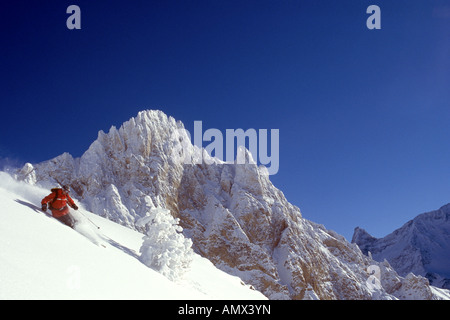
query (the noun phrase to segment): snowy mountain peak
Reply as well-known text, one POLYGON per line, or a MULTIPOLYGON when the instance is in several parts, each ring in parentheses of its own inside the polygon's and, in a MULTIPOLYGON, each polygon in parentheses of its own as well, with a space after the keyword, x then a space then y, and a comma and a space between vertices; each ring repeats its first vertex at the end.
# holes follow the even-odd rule
POLYGON ((450 203, 437 210, 421 214, 406 223, 400 228, 383 238, 377 239, 372 237, 362 229, 356 227, 352 242, 357 244, 366 255, 369 250, 375 260, 380 261, 387 259, 400 275, 405 276, 411 272, 418 275, 425 276, 434 285, 444 288, 450 288, 450 203))
POLYGON ((367 255, 368 253, 368 249, 373 242, 376 241, 376 238, 370 235, 365 229, 358 227, 356 227, 351 241, 353 243, 361 244, 359 246, 362 252, 367 255))
MULTIPOLYGON (((170 210, 172 216, 179 219, 184 235, 192 240, 194 251, 210 260, 218 268, 241 278, 271 299, 299 299, 315 297, 322 299, 384 299, 403 298, 408 281, 417 281, 414 277, 409 280, 399 277, 390 267, 376 262, 363 254, 356 245, 348 243, 345 238, 326 228, 303 218, 299 208, 288 202, 283 193, 274 186, 265 171, 252 162, 244 164, 224 163, 193 146, 183 130, 183 124, 159 111, 141 111, 136 117, 125 122, 119 129, 112 127, 108 133, 100 132, 98 138, 80 158, 74 159, 67 154, 48 161, 24 168, 17 174, 21 179, 43 185, 51 185, 59 181, 71 185, 77 194, 76 198, 83 203, 88 210, 133 229, 141 230, 136 221, 148 216, 155 208, 170 210), (374 290, 367 282, 368 276, 367 267, 378 264, 383 271, 381 277, 383 288, 374 290), (187 149, 190 157, 182 159, 187 149), (197 161, 199 156, 209 161, 197 161)), ((433 290, 428 285, 420 284, 427 294, 419 297, 423 299, 433 297, 433 290)), ((242 148, 243 156, 251 156, 242 148)))

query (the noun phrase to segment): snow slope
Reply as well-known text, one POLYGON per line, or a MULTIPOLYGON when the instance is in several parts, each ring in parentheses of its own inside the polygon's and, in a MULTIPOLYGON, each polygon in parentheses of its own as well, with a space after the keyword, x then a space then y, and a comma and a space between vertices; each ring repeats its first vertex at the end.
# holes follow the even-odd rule
POLYGON ((0 299, 266 299, 263 295, 246 285, 237 277, 231 276, 215 268, 211 262, 195 254, 191 268, 180 281, 173 282, 141 263, 138 258, 143 235, 135 231, 83 210, 84 217, 75 211, 74 215, 79 221, 77 233, 39 210, 40 199, 49 193, 48 190, 13 180, 8 174, 0 171, 0 299), (100 227, 98 230, 87 218, 100 227))

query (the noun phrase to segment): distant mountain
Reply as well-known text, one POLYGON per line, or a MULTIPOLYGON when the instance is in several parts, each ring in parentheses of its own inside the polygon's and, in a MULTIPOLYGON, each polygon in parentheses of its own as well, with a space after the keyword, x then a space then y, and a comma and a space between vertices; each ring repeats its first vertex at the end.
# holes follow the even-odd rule
POLYGON ((387 260, 390 264, 401 276, 406 276, 409 272, 426 277, 432 285, 443 288, 450 289, 450 203, 438 209, 430 212, 421 214, 401 227, 385 237, 378 239, 371 236, 363 229, 356 227, 354 233, 351 243, 356 243, 366 255, 369 251, 373 258, 378 261, 387 260))
MULTIPOLYGON (((152 208, 165 208, 170 210, 172 215, 180 219, 184 235, 192 240, 195 252, 210 260, 219 269, 239 277, 271 299, 404 299, 408 298, 427 299, 436 298, 436 289, 428 285, 424 278, 413 276, 402 278, 386 263, 379 263, 364 255, 357 245, 349 243, 344 237, 302 217, 300 209, 288 202, 283 193, 272 184, 265 169, 250 162, 246 164, 226 163, 207 154, 205 150, 192 145, 183 129, 183 124, 160 111, 146 110, 126 122, 119 128, 112 127, 107 134, 100 130, 97 139, 80 158, 74 158, 67 153, 42 163, 26 165, 16 176, 21 180, 50 187, 58 183, 71 185, 77 197, 90 211, 138 231, 137 220, 147 215, 152 208), (381 288, 375 287, 368 280, 371 276, 366 269, 374 264, 380 271, 381 288), (199 156, 205 160, 199 165, 199 156)), ((251 158, 249 152, 245 148, 239 149, 246 157, 251 158)))

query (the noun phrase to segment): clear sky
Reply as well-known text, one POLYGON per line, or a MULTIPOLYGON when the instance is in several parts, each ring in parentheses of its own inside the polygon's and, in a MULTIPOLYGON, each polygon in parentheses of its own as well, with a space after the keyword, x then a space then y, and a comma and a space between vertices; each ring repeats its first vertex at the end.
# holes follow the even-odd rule
POLYGON ((306 0, 270 0, 86 1, 76 0, 30 1, 14 0, 0 4, 0 102, 1 108, 0 157, 2 166, 44 161, 67 151, 78 158, 96 138, 99 130, 108 131, 111 125, 118 126, 144 109, 159 109, 181 121, 191 130, 195 120, 203 120, 203 129, 280 129, 280 169, 271 179, 284 193, 289 201, 301 208, 304 217, 336 231, 350 240, 354 227, 361 226, 376 237, 384 236, 422 212, 434 210, 450 201, 450 2, 434 0, 342 0, 338 1, 306 0), (66 28, 67 6, 77 4, 81 10, 81 30, 70 30, 66 28), (368 30, 366 8, 373 3, 381 8, 381 30, 368 30))

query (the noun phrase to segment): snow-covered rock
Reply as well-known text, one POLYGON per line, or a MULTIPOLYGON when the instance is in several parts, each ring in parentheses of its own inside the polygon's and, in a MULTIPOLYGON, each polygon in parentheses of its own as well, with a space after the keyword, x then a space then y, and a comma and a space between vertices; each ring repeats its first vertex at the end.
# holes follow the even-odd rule
POLYGON ((191 240, 184 237, 182 233, 182 228, 178 225, 179 219, 173 217, 168 209, 152 209, 149 215, 139 220, 137 224, 145 227, 146 236, 140 249, 141 254, 140 259, 143 263, 161 273, 171 280, 175 280, 181 278, 189 269, 191 265, 193 257, 193 252, 191 248, 192 244, 191 240))
MULTIPOLYGON (((244 164, 230 164, 211 157, 191 144, 183 130, 183 124, 159 111, 141 111, 137 116, 124 123, 119 129, 112 127, 108 133, 100 132, 97 139, 81 157, 76 159, 66 154, 23 170, 35 173, 35 183, 46 185, 59 182, 71 185, 77 194, 76 198, 94 213, 139 231, 136 221, 147 216, 153 208, 166 208, 179 220, 185 236, 192 240, 194 250, 222 270, 239 277, 272 299, 373 299, 396 299, 395 293, 405 282, 392 268, 382 268, 381 280, 387 283, 385 279, 397 279, 395 283, 374 291, 366 282, 369 276, 367 270, 368 266, 381 264, 363 254, 359 248, 334 232, 303 218, 299 208, 289 203, 281 191, 274 187, 270 180, 266 169, 251 162, 244 164), (202 157, 208 161, 199 162, 202 157)), ((252 158, 246 149, 240 149, 242 157, 252 158)), ((20 179, 27 179, 27 175, 21 174, 20 179)), ((420 281, 419 286, 430 287, 420 281)))
POLYGON ((371 236, 363 229, 357 227, 352 238, 352 242, 357 244, 365 254, 371 253, 372 257, 378 261, 387 260, 401 276, 406 276, 411 273, 425 277, 429 280, 432 285, 442 288, 450 289, 450 203, 437 210, 424 213, 409 221, 400 228, 383 238, 378 239, 371 236))

